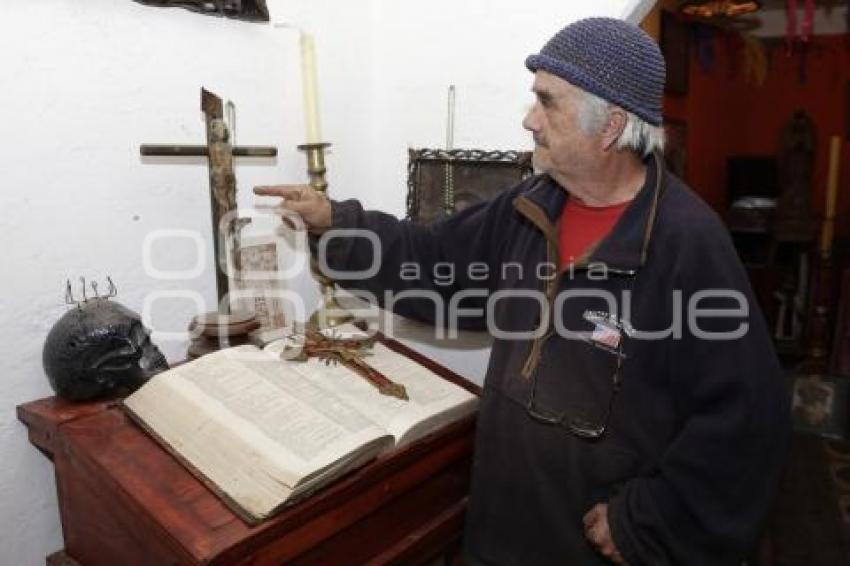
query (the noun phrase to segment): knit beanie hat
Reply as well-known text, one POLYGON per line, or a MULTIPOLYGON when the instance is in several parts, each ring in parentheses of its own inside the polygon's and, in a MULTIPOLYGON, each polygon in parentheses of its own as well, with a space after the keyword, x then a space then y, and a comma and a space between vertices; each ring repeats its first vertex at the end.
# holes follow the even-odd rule
POLYGON ((529 56, 524 64, 532 71, 542 70, 557 76, 582 89, 621 107, 656 126, 662 123, 662 106, 665 77, 665 61, 656 42, 639 27, 617 19, 609 18, 587 18, 568 25, 548 41, 539 54, 529 56))

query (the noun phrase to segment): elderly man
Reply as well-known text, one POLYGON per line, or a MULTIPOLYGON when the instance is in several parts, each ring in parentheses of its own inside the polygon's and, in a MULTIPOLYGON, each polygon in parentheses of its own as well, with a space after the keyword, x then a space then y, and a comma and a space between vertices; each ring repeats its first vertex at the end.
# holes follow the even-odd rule
POLYGON ((466 560, 472 564, 738 564, 752 550, 775 489, 785 455, 789 428, 787 393, 776 357, 744 272, 721 220, 660 161, 664 61, 655 43, 638 28, 614 19, 591 18, 568 25, 525 63, 534 74, 535 103, 522 124, 534 134, 536 175, 488 203, 471 207, 431 227, 416 226, 381 213, 364 211, 357 201, 331 202, 304 186, 258 187, 257 194, 283 197, 282 205, 300 214, 316 238, 330 227, 372 230, 381 242, 379 258, 365 238, 329 238, 325 260, 335 270, 360 270, 379 260, 377 276, 346 284, 387 298, 383 291, 425 290, 431 293, 392 301, 394 311, 428 321, 455 316, 464 326, 486 328, 495 336, 480 409, 465 539, 466 560), (457 266, 451 281, 425 277, 442 262, 457 266), (406 276, 409 265, 418 265, 422 278, 406 276))

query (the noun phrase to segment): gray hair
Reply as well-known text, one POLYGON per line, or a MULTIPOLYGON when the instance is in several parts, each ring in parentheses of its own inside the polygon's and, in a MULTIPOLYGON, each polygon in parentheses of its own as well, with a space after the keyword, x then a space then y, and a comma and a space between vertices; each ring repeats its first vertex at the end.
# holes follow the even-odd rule
MULTIPOLYGON (((644 158, 654 152, 663 150, 665 138, 663 127, 650 124, 634 114, 625 110, 627 118, 625 127, 616 141, 617 149, 631 150, 644 158)), ((590 135, 599 132, 603 126, 609 112, 615 105, 589 92, 582 91, 583 96, 580 105, 580 109, 578 118, 580 126, 585 133, 590 135)))

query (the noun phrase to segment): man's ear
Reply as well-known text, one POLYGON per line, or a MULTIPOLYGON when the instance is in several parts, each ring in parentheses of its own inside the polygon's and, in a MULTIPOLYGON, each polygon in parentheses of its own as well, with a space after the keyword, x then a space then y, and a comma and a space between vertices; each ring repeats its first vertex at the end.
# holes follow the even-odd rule
POLYGON ((609 112, 604 125, 601 138, 603 150, 607 151, 613 148, 615 143, 622 133, 626 126, 628 119, 626 111, 618 107, 614 107, 609 112))

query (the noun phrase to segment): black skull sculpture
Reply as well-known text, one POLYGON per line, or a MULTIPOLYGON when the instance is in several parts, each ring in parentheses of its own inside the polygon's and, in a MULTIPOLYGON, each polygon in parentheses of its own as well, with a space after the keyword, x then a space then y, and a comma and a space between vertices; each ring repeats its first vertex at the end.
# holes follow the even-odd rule
POLYGON ((47 337, 43 352, 43 365, 51 386, 59 397, 74 401, 82 401, 132 391, 139 387, 154 375, 168 368, 167 362, 158 348, 150 341, 149 332, 143 325, 138 314, 115 302, 102 298, 84 301, 68 311, 54 324, 47 337))

